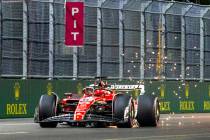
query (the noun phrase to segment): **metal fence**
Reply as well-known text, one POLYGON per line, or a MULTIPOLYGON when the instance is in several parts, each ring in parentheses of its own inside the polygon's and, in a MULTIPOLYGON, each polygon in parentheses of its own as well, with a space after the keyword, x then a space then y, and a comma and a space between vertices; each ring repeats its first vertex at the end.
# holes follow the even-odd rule
POLYGON ((210 7, 197 5, 190 3, 169 2, 163 1, 137 0, 84 0, 85 4, 85 44, 83 48, 69 48, 64 45, 65 21, 65 0, 1 0, 0 3, 0 36, 0 47, 1 77, 38 78, 92 78, 95 76, 107 76, 108 78, 123 79, 147 79, 202 80, 210 80, 210 7))

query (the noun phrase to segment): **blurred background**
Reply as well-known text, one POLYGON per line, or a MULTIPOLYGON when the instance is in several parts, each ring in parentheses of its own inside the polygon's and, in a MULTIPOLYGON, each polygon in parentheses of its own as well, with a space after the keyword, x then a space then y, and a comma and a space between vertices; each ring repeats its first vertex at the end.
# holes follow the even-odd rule
POLYGON ((210 25, 210 13, 209 6, 199 5, 194 3, 209 4, 209 0, 197 0, 180 2, 172 1, 128 0, 85 0, 85 44, 83 48, 71 48, 64 45, 65 23, 65 0, 0 0, 0 7, 0 75, 4 78, 44 78, 48 79, 59 78, 92 78, 95 76, 106 76, 111 79, 170 79, 174 80, 183 79, 206 80, 210 79, 210 25))

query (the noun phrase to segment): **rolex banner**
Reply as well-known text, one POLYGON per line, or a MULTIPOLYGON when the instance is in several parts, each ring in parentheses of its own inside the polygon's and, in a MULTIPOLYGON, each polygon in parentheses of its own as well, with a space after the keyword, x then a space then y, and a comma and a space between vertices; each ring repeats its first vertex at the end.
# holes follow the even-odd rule
POLYGON ((84 26, 83 28, 84 22, 84 3, 82 2, 66 2, 66 14, 65 21, 66 19, 65 30, 65 45, 71 47, 82 47, 84 44, 84 26))
MULTIPOLYGON (((0 80, 0 87, 1 91, 0 98, 0 118, 12 118, 33 117, 36 107, 42 94, 46 94, 51 95, 52 92, 55 92, 60 98, 64 98, 64 93, 76 93, 82 96, 82 89, 86 86, 93 84, 94 81, 90 80, 47 80, 29 79, 25 80, 11 79, 0 80)), ((144 81, 145 94, 151 94, 159 97, 161 113, 210 113, 210 82, 188 81, 144 81)), ((124 80, 120 81, 116 80, 110 80, 107 82, 111 85, 116 84, 114 88, 121 88, 130 89, 135 88, 137 81, 124 80), (119 86, 124 85, 126 86, 119 86)), ((139 90, 134 90, 129 93, 135 98, 139 94, 139 90)))

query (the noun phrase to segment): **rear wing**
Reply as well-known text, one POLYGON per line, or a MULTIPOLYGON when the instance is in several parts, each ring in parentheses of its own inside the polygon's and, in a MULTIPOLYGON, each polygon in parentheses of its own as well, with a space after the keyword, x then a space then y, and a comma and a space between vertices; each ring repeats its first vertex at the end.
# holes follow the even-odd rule
MULTIPOLYGON (((112 85, 108 85, 107 89, 114 90, 123 91, 127 91, 140 90, 140 94, 144 94, 145 92, 145 88, 143 84, 135 85, 119 85, 116 84, 112 85)), ((97 86, 93 84, 92 84, 88 86, 91 87, 96 88, 99 86, 97 86)))
POLYGON ((139 92, 142 94, 146 93, 145 92, 145 89, 143 84, 139 84, 141 85, 111 85, 111 87, 110 88, 115 90, 122 91, 131 91, 136 89, 141 91, 139 92))

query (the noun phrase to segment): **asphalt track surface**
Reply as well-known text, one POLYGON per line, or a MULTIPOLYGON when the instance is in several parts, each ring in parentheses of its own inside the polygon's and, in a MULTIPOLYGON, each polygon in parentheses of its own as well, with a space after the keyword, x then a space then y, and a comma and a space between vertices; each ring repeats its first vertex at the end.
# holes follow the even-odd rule
POLYGON ((154 128, 152 127, 128 128, 117 128, 113 126, 106 128, 92 128, 70 127, 67 125, 60 125, 56 128, 40 128, 38 124, 33 123, 33 119, 4 119, 0 120, 0 140, 199 140, 197 139, 206 140, 210 140, 210 114, 204 113, 206 114, 177 114, 161 115, 159 126, 154 128))

